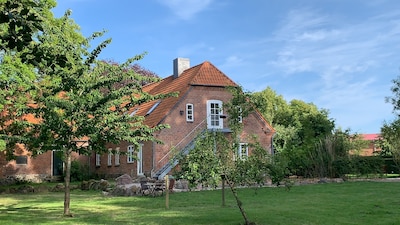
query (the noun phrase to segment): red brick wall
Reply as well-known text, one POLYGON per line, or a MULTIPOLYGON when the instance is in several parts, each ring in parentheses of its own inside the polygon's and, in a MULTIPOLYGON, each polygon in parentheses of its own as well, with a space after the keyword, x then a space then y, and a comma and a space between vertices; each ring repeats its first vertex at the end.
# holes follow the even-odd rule
MULTIPOLYGON (((101 177, 108 178, 114 178, 124 174, 128 174, 132 177, 137 177, 137 163, 136 159, 133 163, 127 163, 127 155, 126 155, 129 144, 128 142, 122 142, 116 145, 114 144, 108 144, 107 149, 115 150, 119 147, 120 154, 119 159, 120 157, 120 164, 118 165, 115 164, 115 155, 112 155, 111 165, 108 165, 108 153, 103 153, 101 156, 101 161, 100 166, 96 166, 96 161, 95 154, 92 154, 91 159, 90 165, 93 172, 101 177)), ((145 176, 151 176, 151 171, 153 163, 152 160, 152 142, 145 142, 142 147, 143 167, 143 172, 145 176)), ((136 151, 134 154, 136 155, 136 151)))
MULTIPOLYGON (((5 152, 1 152, 0 159, 0 179, 3 179, 9 176, 30 177, 51 177, 53 172, 52 163, 52 150, 36 156, 32 157, 30 152, 26 151, 23 145, 17 145, 15 149, 15 156, 27 156, 27 164, 17 164, 15 159, 7 162, 5 152)), ((88 156, 82 156, 76 153, 72 153, 72 160, 78 160, 82 163, 86 164, 88 161, 88 156)))
MULTIPOLYGON (((195 86, 181 101, 176 108, 174 108, 170 115, 162 122, 168 124, 172 127, 160 132, 159 137, 164 141, 164 145, 156 145, 155 151, 156 163, 156 169, 159 169, 163 163, 157 165, 158 161, 173 148, 200 123, 204 123, 203 129, 207 125, 206 121, 207 114, 207 100, 220 100, 225 103, 229 101, 232 97, 231 93, 226 88, 216 87, 209 87, 195 86), (186 106, 187 102, 194 105, 194 122, 187 122, 185 114, 186 106), (183 115, 180 115, 180 111, 183 111, 183 115)), ((258 117, 256 113, 254 113, 243 119, 244 129, 241 136, 242 142, 250 142, 252 136, 257 135, 261 144, 267 149, 270 150, 271 144, 271 138, 273 133, 268 131, 268 129, 262 120, 258 117)), ((224 128, 227 128, 228 124, 227 119, 224 119, 224 128)))

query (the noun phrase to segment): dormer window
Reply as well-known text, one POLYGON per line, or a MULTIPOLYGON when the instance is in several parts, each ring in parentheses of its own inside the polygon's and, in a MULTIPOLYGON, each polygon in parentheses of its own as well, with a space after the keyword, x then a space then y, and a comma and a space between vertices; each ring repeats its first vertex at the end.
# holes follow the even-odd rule
POLYGON ((146 114, 146 116, 151 114, 157 107, 161 102, 162 101, 157 101, 149 110, 146 114))
POLYGON ((189 122, 193 122, 194 120, 194 111, 193 104, 186 104, 186 121, 189 122))
POLYGON ((131 117, 135 115, 139 110, 139 107, 135 109, 128 115, 131 117))

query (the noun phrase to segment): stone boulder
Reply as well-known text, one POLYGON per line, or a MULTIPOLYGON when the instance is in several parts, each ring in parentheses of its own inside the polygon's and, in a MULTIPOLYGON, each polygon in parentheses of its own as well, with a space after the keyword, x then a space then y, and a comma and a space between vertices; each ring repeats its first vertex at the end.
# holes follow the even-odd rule
POLYGON ((82 181, 80 186, 81 190, 100 190, 105 191, 109 189, 110 185, 110 183, 106 180, 103 179, 99 180, 92 180, 94 179, 87 181, 82 181))
POLYGON ((118 177, 115 179, 117 187, 119 185, 123 185, 132 184, 133 182, 132 177, 127 174, 123 174, 125 175, 122 175, 118 177))
POLYGON ((131 196, 140 195, 141 191, 141 185, 138 183, 130 183, 132 184, 118 185, 115 187, 113 189, 110 193, 110 195, 115 196, 131 196))
POLYGON ((65 186, 63 185, 65 184, 59 183, 52 188, 50 188, 50 191, 53 192, 61 192, 65 191, 65 186))

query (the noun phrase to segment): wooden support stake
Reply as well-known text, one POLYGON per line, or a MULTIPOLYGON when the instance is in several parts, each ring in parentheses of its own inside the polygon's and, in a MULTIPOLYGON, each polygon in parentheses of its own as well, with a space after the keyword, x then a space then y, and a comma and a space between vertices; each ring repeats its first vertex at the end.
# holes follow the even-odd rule
POLYGON ((166 193, 166 209, 169 209, 169 177, 167 174, 165 177, 165 187, 166 191, 165 189, 166 193))

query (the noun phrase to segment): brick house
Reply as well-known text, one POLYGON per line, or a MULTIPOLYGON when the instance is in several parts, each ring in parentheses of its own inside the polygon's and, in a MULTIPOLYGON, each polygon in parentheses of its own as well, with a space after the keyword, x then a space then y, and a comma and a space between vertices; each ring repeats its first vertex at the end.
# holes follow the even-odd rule
POLYGON ((367 156, 372 156, 377 154, 382 150, 381 148, 377 146, 377 141, 381 139, 382 137, 381 138, 380 134, 361 134, 361 139, 367 141, 368 141, 368 147, 361 150, 360 155, 367 156))
MULTIPOLYGON (((178 97, 172 97, 158 101, 149 102, 133 108, 129 113, 145 117, 145 124, 151 127, 160 124, 170 124, 170 129, 164 129, 154 134, 164 144, 159 144, 151 142, 144 142, 138 149, 126 142, 115 145, 108 145, 109 154, 91 156, 91 171, 103 177, 115 177, 127 173, 133 177, 142 176, 161 178, 171 171, 177 162, 173 162, 172 157, 178 151, 188 152, 193 146, 193 141, 200 132, 207 129, 216 129, 222 132, 228 132, 227 119, 222 117, 223 111, 222 106, 224 102, 228 102, 232 97, 231 92, 225 87, 238 85, 208 61, 195 66, 190 67, 189 59, 178 58, 173 61, 173 75, 154 83, 144 86, 144 91, 153 94, 173 92, 179 92, 178 97), (132 157, 133 151, 137 158, 132 157), (117 154, 122 151, 127 154, 117 154)), ((251 154, 251 150, 246 147, 252 136, 256 135, 264 148, 272 151, 271 141, 275 131, 261 115, 257 110, 242 120, 244 127, 241 138, 240 154, 251 154)))
MULTIPOLYGON (((107 178, 116 177, 123 174, 128 174, 133 177, 142 176, 161 178, 171 171, 177 162, 170 161, 176 151, 183 151, 188 152, 193 146, 193 141, 200 132, 209 129, 215 129, 219 131, 230 133, 227 124, 227 118, 223 118, 222 104, 229 101, 233 96, 226 86, 239 86, 208 61, 192 67, 190 67, 189 59, 179 58, 173 61, 173 75, 154 83, 144 86, 143 90, 153 95, 162 93, 179 92, 178 97, 172 97, 157 101, 149 102, 132 108, 128 114, 144 116, 146 125, 152 127, 158 124, 169 124, 170 128, 154 133, 155 137, 164 143, 143 142, 138 150, 130 143, 122 142, 117 145, 109 143, 106 147, 110 150, 110 154, 94 154, 87 156, 73 153, 72 159, 89 166, 89 172, 107 178)), ((0 152, 0 180, 11 176, 15 176, 34 181, 48 180, 63 174, 63 163, 56 151, 49 151, 35 157, 31 156, 21 145, 15 149, 16 160, 6 161, 4 152, 0 152)), ((244 126, 241 138, 240 154, 251 154, 251 149, 247 149, 246 145, 255 134, 264 148, 272 151, 271 141, 275 131, 262 116, 256 111, 241 120, 244 126)))

